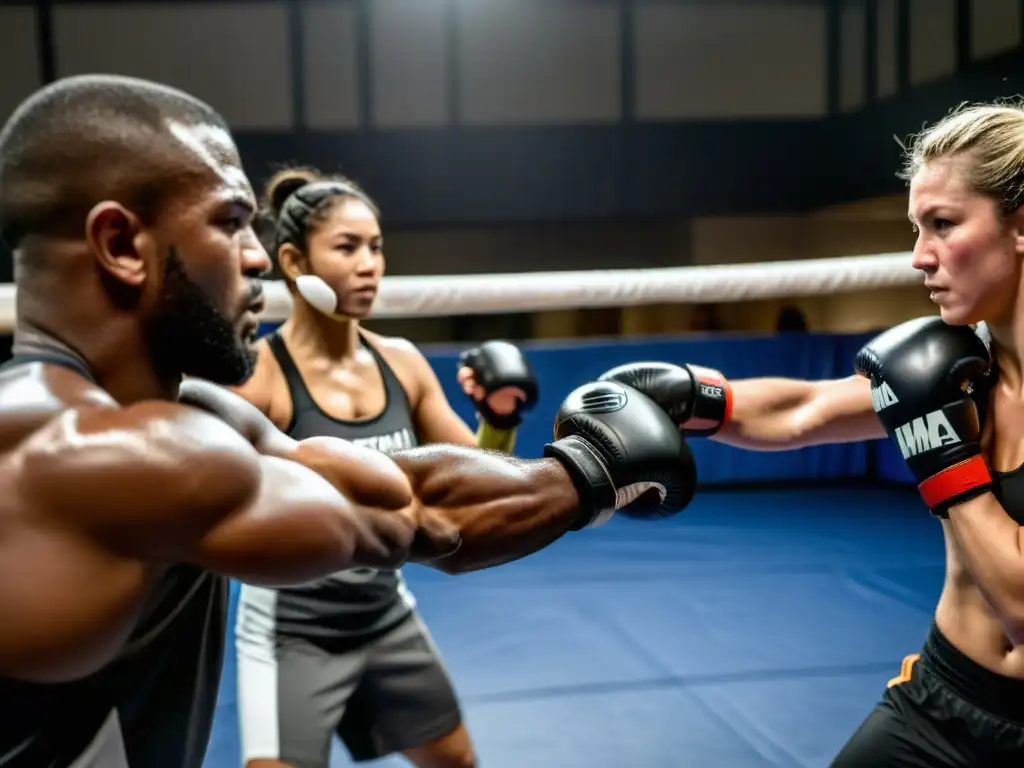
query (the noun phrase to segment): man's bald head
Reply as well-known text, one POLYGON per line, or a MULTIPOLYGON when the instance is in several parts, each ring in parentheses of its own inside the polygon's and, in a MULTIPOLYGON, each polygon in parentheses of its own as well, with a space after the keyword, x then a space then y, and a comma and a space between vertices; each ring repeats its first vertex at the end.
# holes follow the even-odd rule
POLYGON ((209 105, 177 89, 144 80, 114 75, 89 75, 62 79, 36 92, 18 107, 0 133, 0 234, 11 248, 18 248, 26 236, 81 237, 90 208, 104 200, 116 200, 148 223, 172 195, 203 171, 205 163, 175 133, 175 127, 207 126, 227 133, 226 121, 209 105))
POLYGON ((255 357, 249 342, 257 327, 254 313, 260 284, 254 278, 270 266, 250 227, 255 200, 224 119, 208 105, 177 89, 129 77, 95 75, 63 79, 35 93, 16 110, 0 134, 0 234, 15 251, 19 325, 40 328, 84 354, 102 334, 119 334, 112 348, 126 356, 107 365, 135 365, 147 359, 159 381, 173 382, 185 374, 233 385, 250 376, 255 357))

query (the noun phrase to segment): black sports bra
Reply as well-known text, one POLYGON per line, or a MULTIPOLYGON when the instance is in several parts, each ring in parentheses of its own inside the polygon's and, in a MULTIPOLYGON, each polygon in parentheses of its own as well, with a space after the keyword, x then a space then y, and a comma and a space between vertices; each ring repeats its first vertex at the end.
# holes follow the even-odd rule
MULTIPOLYGON (((1024 464, 1013 470, 992 473, 994 482, 993 493, 1009 516, 1020 525, 1024 525, 1024 464)), ((989 394, 1000 376, 998 366, 993 363, 992 373, 985 389, 976 393, 976 401, 980 423, 984 425, 989 413, 990 405, 989 394)), ((975 331, 991 351, 992 338, 991 333, 984 323, 979 323, 975 331)))
POLYGON ((1020 525, 1024 525, 1024 464, 1016 469, 1003 473, 993 472, 994 487, 992 492, 1009 516, 1020 525))

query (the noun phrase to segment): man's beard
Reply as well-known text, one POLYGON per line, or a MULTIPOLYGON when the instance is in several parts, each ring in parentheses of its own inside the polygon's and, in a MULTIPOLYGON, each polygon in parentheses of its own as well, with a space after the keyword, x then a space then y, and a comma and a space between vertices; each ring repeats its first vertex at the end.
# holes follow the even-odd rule
POLYGON ((148 337, 150 356, 159 375, 170 378, 186 375, 227 386, 241 384, 251 376, 255 367, 256 353, 252 345, 239 337, 234 324, 221 313, 200 287, 189 276, 176 251, 172 246, 165 262, 163 295, 159 311, 149 324, 148 337))

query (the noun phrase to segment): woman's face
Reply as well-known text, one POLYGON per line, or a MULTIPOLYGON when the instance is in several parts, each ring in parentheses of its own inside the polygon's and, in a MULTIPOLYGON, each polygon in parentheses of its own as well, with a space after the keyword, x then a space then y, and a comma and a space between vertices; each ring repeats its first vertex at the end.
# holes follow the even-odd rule
POLYGON ((917 234, 913 255, 913 266, 925 273, 925 284, 944 321, 952 325, 974 324, 983 320, 996 323, 1007 322, 1016 302, 1021 276, 1021 259, 1024 249, 1020 228, 1020 213, 1007 217, 1001 214, 996 201, 973 190, 967 181, 966 166, 970 158, 954 157, 933 160, 924 165, 913 178, 910 187, 908 214, 917 234))
POLYGON ((382 233, 376 215, 363 201, 353 198, 346 198, 333 207, 311 232, 308 238, 309 267, 311 272, 325 281, 338 296, 337 314, 359 319, 369 315, 385 270, 382 233))

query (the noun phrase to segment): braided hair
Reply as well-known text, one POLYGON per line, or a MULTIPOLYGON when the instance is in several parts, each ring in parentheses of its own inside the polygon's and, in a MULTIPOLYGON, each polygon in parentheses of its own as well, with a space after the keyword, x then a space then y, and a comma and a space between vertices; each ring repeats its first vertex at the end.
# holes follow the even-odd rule
POLYGON ((325 176, 314 169, 301 167, 281 170, 274 174, 266 185, 264 196, 263 225, 260 234, 264 244, 277 266, 277 254, 282 245, 291 244, 305 254, 310 233, 325 220, 335 206, 349 199, 355 199, 364 203, 379 220, 380 211, 377 205, 356 182, 341 175, 325 176))

